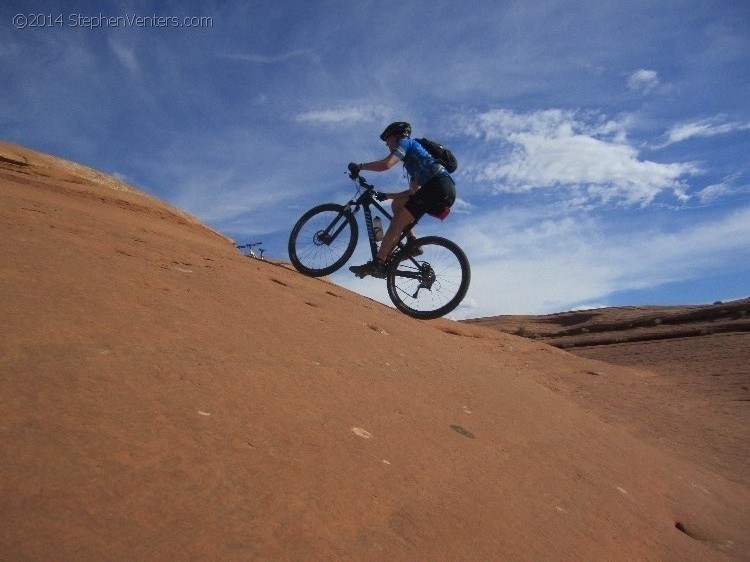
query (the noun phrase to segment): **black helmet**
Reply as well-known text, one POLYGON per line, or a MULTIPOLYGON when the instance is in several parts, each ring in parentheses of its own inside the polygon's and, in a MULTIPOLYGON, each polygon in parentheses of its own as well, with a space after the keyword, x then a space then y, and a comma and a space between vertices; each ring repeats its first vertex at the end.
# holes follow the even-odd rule
POLYGON ((381 141, 385 141, 389 136, 394 135, 400 138, 405 138, 411 136, 411 125, 407 122, 394 122, 389 125, 386 128, 380 136, 381 141))

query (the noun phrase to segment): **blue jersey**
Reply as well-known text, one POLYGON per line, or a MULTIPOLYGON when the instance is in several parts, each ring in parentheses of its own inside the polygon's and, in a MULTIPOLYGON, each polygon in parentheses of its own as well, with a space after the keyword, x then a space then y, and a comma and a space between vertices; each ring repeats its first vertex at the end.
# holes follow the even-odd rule
POLYGON ((419 142, 410 138, 403 138, 398 140, 392 154, 397 156, 403 163, 411 182, 414 181, 421 186, 424 185, 431 179, 438 176, 447 176, 449 175, 445 168, 426 151, 419 142))

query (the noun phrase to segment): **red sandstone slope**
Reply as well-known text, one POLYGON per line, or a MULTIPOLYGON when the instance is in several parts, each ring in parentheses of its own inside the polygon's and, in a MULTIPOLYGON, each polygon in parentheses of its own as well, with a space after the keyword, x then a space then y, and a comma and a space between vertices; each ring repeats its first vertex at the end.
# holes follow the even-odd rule
POLYGON ((537 341, 561 347, 581 357, 600 360, 608 364, 587 373, 564 375, 541 372, 535 377, 543 384, 557 390, 587 410, 612 421, 642 439, 669 449, 673 454, 746 486, 750 484, 750 298, 708 305, 620 307, 585 310, 538 316, 499 316, 466 321, 471 324, 502 331, 519 333, 537 341), (632 377, 619 375, 611 364, 639 368, 650 392, 631 392, 632 377))
MULTIPOLYGON (((537 342, 449 321, 422 323, 321 280, 309 279, 283 267, 242 257, 227 241, 186 216, 131 189, 123 191, 49 158, 14 146, 0 145, 0 152, 26 158, 0 160, 0 374, 2 462, 0 474, 0 559, 352 559, 705 560, 740 559, 748 555, 748 489, 579 407, 534 379, 542 374, 588 372, 594 364, 537 342)), ((634 392, 645 392, 640 373, 622 368, 634 392)))

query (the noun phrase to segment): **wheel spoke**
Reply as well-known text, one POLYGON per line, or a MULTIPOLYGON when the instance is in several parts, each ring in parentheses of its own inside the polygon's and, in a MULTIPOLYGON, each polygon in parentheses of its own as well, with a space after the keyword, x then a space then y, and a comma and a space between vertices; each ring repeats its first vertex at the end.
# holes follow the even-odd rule
POLYGON ((388 279, 389 295, 398 308, 406 313, 419 318, 432 318, 444 315, 454 309, 462 300, 468 288, 470 273, 468 261, 460 248, 450 241, 437 237, 428 237, 417 242, 424 252, 417 258, 405 257, 391 270, 388 279))
POLYGON ((352 215, 345 212, 343 206, 332 204, 325 204, 310 210, 297 222, 290 235, 289 248, 290 259, 295 267, 304 274, 315 276, 326 275, 340 268, 349 258, 353 252, 357 239, 356 223, 352 215))

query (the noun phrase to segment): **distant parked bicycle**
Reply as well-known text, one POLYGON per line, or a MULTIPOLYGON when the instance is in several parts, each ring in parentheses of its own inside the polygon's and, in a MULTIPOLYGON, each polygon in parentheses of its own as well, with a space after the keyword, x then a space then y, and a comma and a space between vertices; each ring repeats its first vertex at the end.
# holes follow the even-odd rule
MULTIPOLYGON (((400 240, 386 261, 384 268, 388 294, 397 309, 412 317, 420 319, 435 319, 453 311, 462 301, 469 287, 471 275, 469 261, 460 247, 450 240, 436 236, 427 236, 407 242, 407 234, 419 221, 415 221, 404 229, 400 240)), ((288 246, 290 259, 295 268, 303 274, 315 277, 328 275, 340 269, 352 256, 358 240, 358 225, 355 215, 362 208, 373 259, 377 256, 379 238, 383 235, 377 236, 371 210, 373 206, 389 220, 393 218, 378 202, 376 189, 361 176, 350 173, 349 177, 358 185, 355 195, 346 205, 329 203, 316 206, 302 215, 291 231, 288 246)), ((448 214, 444 211, 433 215, 443 218, 448 214)))
POLYGON ((259 246, 263 242, 256 242, 235 246, 246 256, 252 258, 263 259, 263 252, 266 250, 262 248, 257 248, 261 256, 257 256, 253 250, 253 248, 259 246))

